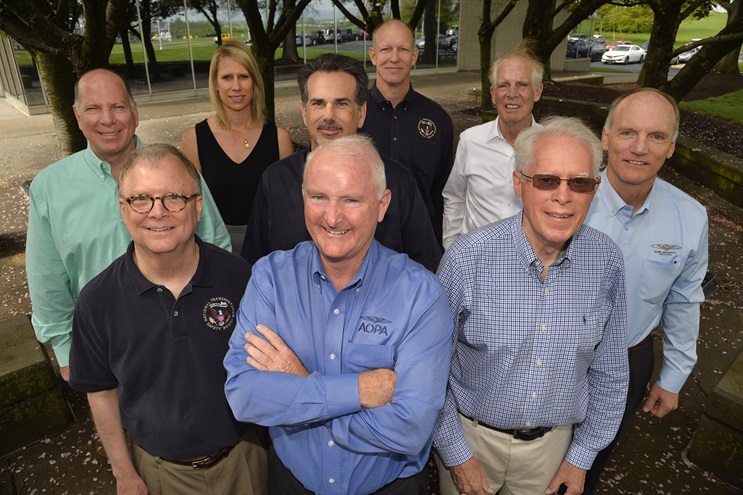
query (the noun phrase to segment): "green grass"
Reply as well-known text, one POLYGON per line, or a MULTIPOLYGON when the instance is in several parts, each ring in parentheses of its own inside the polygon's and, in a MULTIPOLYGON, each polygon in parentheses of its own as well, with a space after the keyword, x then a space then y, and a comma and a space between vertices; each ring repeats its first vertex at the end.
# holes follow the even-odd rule
POLYGON ((688 42, 692 39, 700 39, 712 36, 718 33, 726 25, 727 13, 713 12, 709 16, 701 20, 689 19, 685 20, 681 25, 677 34, 676 42, 676 46, 680 46, 688 42))
POLYGON ((687 109, 692 110, 709 115, 719 117, 739 125, 743 125, 743 115, 739 109, 743 107, 743 90, 738 90, 719 97, 714 97, 703 100, 688 102, 681 102, 680 107, 687 109))
MULTIPOLYGON (((188 46, 184 41, 162 42, 162 51, 158 41, 154 41, 155 57, 158 62, 189 61, 188 46)), ((210 39, 198 39, 192 43, 193 58, 197 61, 210 61, 217 45, 210 39)), ((117 44, 113 49, 108 62, 113 65, 126 63, 122 46, 117 44)), ((328 44, 321 48, 307 48, 307 58, 314 58, 333 49, 333 45, 328 44)), ((140 44, 136 43, 132 45, 132 57, 135 64, 143 63, 143 52, 140 44)), ((15 52, 19 65, 31 65, 32 61, 28 52, 21 50, 15 52)), ((339 53, 358 60, 363 60, 363 52, 341 51, 342 45, 339 45, 339 53)), ((275 59, 281 59, 284 50, 280 48, 276 50, 275 59)), ((299 46, 298 50, 299 58, 303 59, 303 49, 299 46)))
MULTIPOLYGON (((679 47, 687 43, 692 39, 701 39, 715 35, 726 25, 727 13, 713 12, 709 16, 701 20, 687 19, 680 25, 674 46, 679 47)), ((603 35, 607 40, 629 40, 638 45, 649 39, 649 33, 629 33, 613 32, 610 30, 604 30, 603 35)), ((579 28, 575 32, 584 34, 588 34, 590 27, 590 22, 584 21, 579 28)), ((594 29, 598 35, 598 26, 594 23, 594 29)))

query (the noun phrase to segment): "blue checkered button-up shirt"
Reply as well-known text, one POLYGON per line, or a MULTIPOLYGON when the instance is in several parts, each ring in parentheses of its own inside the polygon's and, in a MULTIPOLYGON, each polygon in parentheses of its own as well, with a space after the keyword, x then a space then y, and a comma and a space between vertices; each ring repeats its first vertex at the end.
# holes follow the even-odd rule
POLYGON ((609 443, 617 431, 625 405, 628 377, 626 337, 626 301, 623 257, 619 249, 607 236, 587 226, 582 226, 571 239, 565 252, 549 269, 545 279, 541 278, 542 265, 525 237, 522 226, 522 213, 510 218, 474 231, 457 240, 444 255, 438 274, 447 291, 455 324, 451 369, 445 405, 437 420, 434 444, 447 467, 461 464, 473 456, 464 438, 458 412, 492 426, 508 429, 575 425, 574 437, 565 459, 578 468, 589 469, 598 451, 609 443))

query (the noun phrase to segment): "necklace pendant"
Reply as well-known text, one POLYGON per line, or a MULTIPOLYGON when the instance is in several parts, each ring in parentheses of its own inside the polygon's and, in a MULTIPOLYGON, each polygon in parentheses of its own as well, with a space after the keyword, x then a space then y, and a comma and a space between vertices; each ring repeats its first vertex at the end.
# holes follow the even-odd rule
POLYGON ((246 149, 249 149, 250 148, 250 144, 248 140, 246 138, 244 141, 245 145, 244 143, 246 149))

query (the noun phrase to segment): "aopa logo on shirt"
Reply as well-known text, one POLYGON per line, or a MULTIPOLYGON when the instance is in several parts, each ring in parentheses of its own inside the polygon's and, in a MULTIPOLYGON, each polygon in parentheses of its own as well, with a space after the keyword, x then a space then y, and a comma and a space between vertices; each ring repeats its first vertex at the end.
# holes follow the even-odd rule
POLYGON ((359 327, 357 331, 362 331, 366 333, 371 333, 383 335, 388 335, 387 328, 385 324, 391 323, 391 321, 379 316, 361 316, 361 319, 370 322, 370 323, 361 322, 359 327))
POLYGON ((674 254, 681 249, 681 246, 670 244, 658 243, 660 244, 653 244, 650 246, 654 249, 654 253, 655 253, 661 256, 670 256, 674 254))

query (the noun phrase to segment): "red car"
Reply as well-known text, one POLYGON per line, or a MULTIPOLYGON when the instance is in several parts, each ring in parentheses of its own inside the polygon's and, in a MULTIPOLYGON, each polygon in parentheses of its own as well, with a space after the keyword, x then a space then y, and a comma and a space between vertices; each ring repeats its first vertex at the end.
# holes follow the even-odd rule
POLYGON ((621 45, 630 45, 634 43, 632 41, 622 40, 615 40, 613 41, 607 42, 606 46, 609 51, 613 50, 616 46, 621 45))

